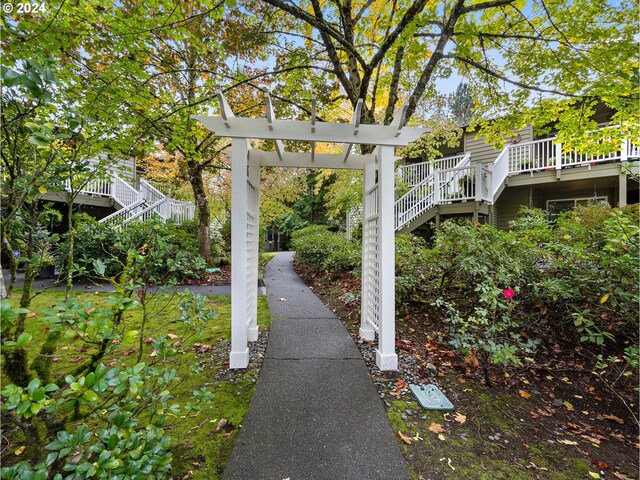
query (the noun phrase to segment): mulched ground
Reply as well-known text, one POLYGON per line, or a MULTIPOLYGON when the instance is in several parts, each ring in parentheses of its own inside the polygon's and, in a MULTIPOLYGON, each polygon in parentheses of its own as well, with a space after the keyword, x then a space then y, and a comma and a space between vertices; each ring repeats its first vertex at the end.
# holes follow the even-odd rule
POLYGON ((186 281, 182 283, 183 285, 204 286, 226 286, 231 285, 231 267, 227 265, 220 267, 220 272, 206 274, 203 278, 186 281))
POLYGON ((357 335, 360 319, 359 280, 349 275, 327 275, 296 263, 295 269, 303 279, 343 321, 353 336, 368 366, 408 462, 416 478, 434 480, 449 478, 524 479, 638 478, 638 425, 629 410, 638 412, 636 381, 618 386, 613 393, 593 375, 582 351, 570 350, 558 344, 541 345, 535 357, 519 369, 495 369, 492 376, 493 388, 486 387, 476 360, 462 357, 451 350, 438 322, 431 319, 428 312, 416 308, 396 322, 399 371, 382 373, 375 365, 375 343, 361 341, 357 335), (436 383, 456 406, 455 412, 446 413, 422 410, 408 389, 408 383, 436 383))

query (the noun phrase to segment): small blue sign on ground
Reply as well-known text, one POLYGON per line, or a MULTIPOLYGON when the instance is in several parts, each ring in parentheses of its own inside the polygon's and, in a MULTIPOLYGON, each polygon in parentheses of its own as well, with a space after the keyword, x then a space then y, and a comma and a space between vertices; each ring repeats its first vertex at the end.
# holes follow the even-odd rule
POLYGON ((422 385, 410 384, 410 389, 422 407, 426 409, 435 410, 454 410, 454 406, 439 388, 433 384, 422 385))

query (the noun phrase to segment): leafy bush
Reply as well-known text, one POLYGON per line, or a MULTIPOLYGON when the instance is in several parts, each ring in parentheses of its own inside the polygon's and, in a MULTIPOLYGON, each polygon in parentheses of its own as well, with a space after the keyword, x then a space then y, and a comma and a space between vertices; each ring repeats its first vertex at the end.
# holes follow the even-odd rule
MULTIPOLYGON (((150 363, 139 362, 131 366, 115 361, 108 368, 103 361, 122 342, 130 343, 140 336, 139 348, 142 353, 142 331, 124 329, 123 313, 140 307, 131 297, 134 286, 124 281, 130 287, 119 291, 103 306, 70 299, 43 311, 42 321, 48 332, 47 342, 52 341, 54 345, 63 339, 71 339, 82 344, 80 363, 74 370, 52 380, 38 368, 32 372, 35 376, 26 384, 16 382, 5 385, 2 391, 3 423, 20 428, 23 433, 29 449, 30 460, 2 468, 2 479, 44 478, 106 478, 159 479, 168 478, 172 460, 169 450, 170 440, 163 429, 170 420, 198 412, 203 405, 212 401, 213 395, 204 389, 193 391, 193 401, 184 404, 176 403, 173 392, 180 379, 171 367, 171 357, 178 353, 178 348, 189 349, 185 341, 202 331, 207 322, 215 317, 215 312, 207 311, 202 297, 187 292, 180 294, 179 315, 172 319, 172 330, 178 333, 180 347, 172 340, 163 335, 156 337, 151 346, 155 352, 150 363)), ((22 309, 13 309, 7 300, 2 300, 2 336, 17 328, 22 309)), ((6 342, 2 349, 4 357, 12 350, 33 348, 31 335, 23 333, 16 342, 6 342)), ((7 375, 13 380, 11 371, 7 375)))
MULTIPOLYGON (((200 278, 205 274, 206 262, 198 253, 197 236, 193 235, 198 228, 191 223, 177 225, 172 222, 162 222, 156 218, 143 222, 131 222, 124 228, 117 228, 112 225, 91 220, 80 223, 75 236, 75 258, 74 275, 117 277, 122 274, 127 262, 128 254, 132 249, 153 256, 152 264, 148 267, 148 281, 156 283, 173 279, 179 282, 200 278), (95 264, 103 266, 105 270, 97 272, 95 264)), ((63 269, 66 264, 66 243, 63 242, 60 247, 59 264, 63 269)))
POLYGON ((319 225, 312 225, 292 233, 292 246, 296 253, 295 256, 296 260, 319 270, 346 271, 358 268, 360 264, 360 245, 350 241, 342 234, 329 231, 326 227, 319 225))
MULTIPOLYGON (((450 342, 460 353, 475 357, 482 366, 488 379, 491 365, 521 364, 523 356, 532 354, 541 337, 593 349, 594 364, 599 359, 596 373, 601 376, 606 369, 619 372, 637 371, 638 355, 638 321, 637 308, 640 301, 637 280, 640 276, 640 244, 639 209, 637 205, 617 209, 604 205, 594 205, 566 213, 551 222, 543 210, 523 208, 510 224, 511 231, 499 231, 492 226, 446 221, 435 235, 430 249, 421 238, 409 234, 396 236, 396 301, 401 308, 411 308, 412 304, 428 305, 436 309, 449 333, 450 342)), ((343 236, 330 232, 326 227, 314 225, 295 232, 293 236, 297 260, 318 269, 354 269, 359 265, 359 244, 349 244, 343 236)))

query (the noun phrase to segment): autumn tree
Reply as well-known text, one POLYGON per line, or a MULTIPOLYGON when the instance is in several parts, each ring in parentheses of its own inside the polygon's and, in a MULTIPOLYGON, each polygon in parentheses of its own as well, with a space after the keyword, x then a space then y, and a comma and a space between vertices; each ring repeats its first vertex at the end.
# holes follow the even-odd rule
POLYGON ((337 84, 336 99, 342 94, 353 107, 361 97, 364 101, 361 118, 364 123, 390 123, 399 102, 408 101, 407 119, 414 115, 421 101, 435 92, 437 80, 450 78, 455 71, 467 80, 477 96, 479 119, 508 115, 510 126, 554 120, 573 131, 594 127, 585 115, 599 98, 618 111, 614 121, 637 120, 637 77, 633 60, 637 53, 636 43, 635 8, 632 2, 624 1, 618 4, 580 0, 568 3, 561 0, 491 0, 475 2, 468 0, 448 0, 443 2, 368 0, 305 0, 299 3, 280 0, 262 0, 267 5, 290 15, 290 23, 273 23, 270 32, 276 41, 288 46, 288 66, 309 64, 331 74, 337 84))

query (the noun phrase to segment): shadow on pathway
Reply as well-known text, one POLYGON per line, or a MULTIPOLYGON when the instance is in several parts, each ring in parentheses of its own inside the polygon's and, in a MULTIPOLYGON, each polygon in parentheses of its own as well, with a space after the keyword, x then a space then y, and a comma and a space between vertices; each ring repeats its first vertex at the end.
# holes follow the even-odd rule
POLYGON ((403 458, 379 397, 361 355, 344 326, 299 278, 292 268, 293 253, 278 254, 267 266, 265 280, 270 311, 273 318, 267 350, 256 390, 223 478, 249 480, 312 480, 409 479, 408 468, 403 458))

